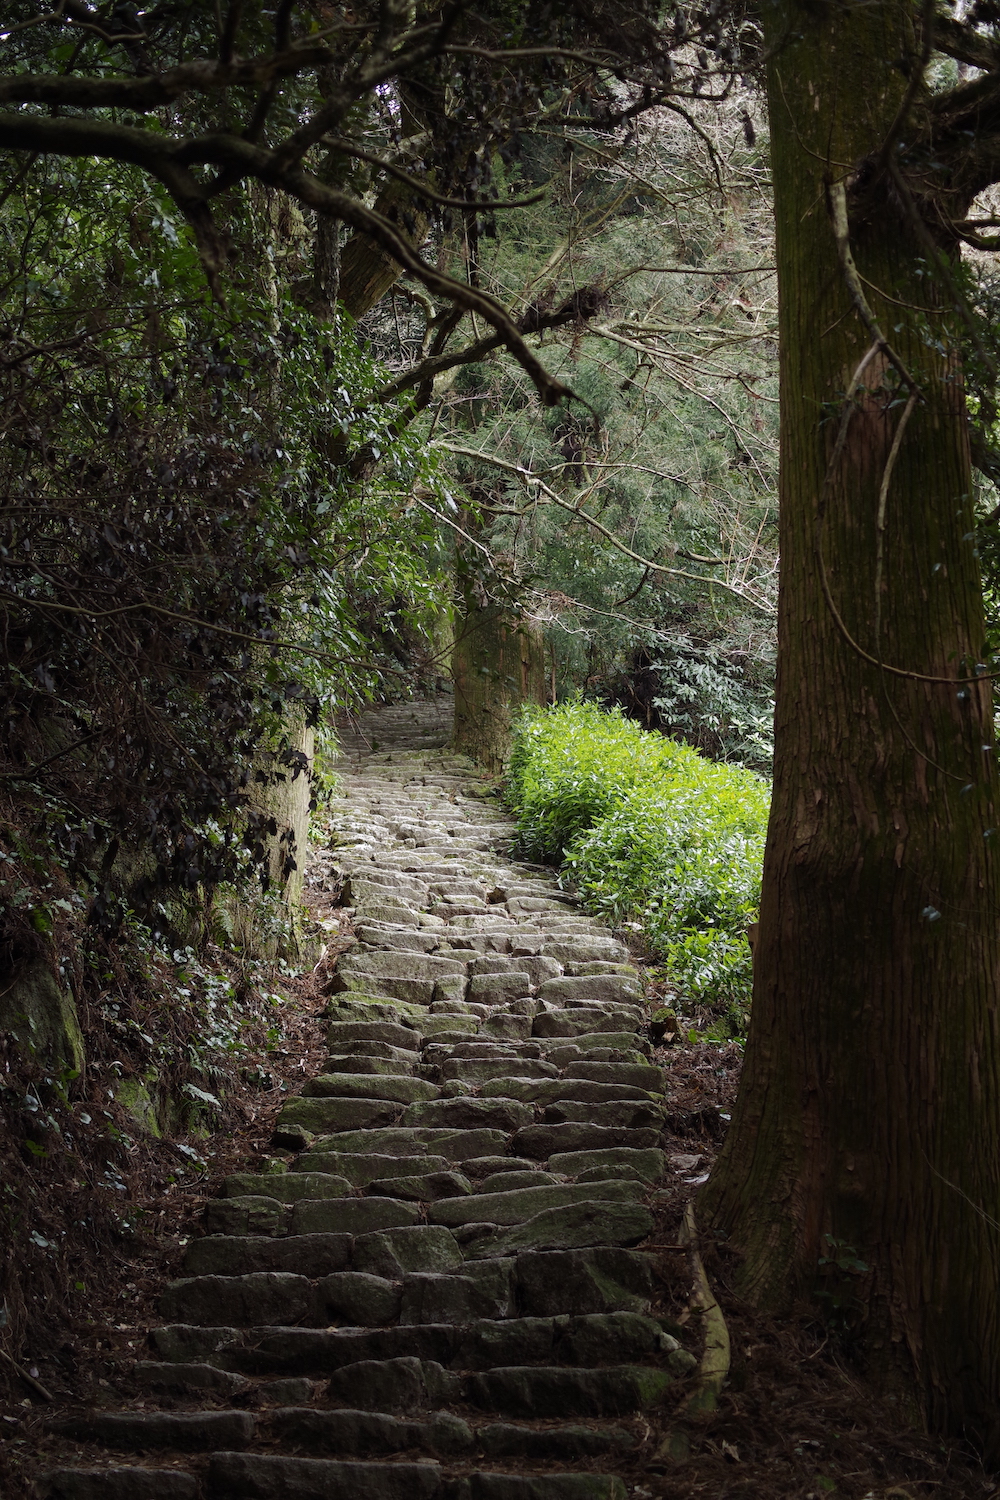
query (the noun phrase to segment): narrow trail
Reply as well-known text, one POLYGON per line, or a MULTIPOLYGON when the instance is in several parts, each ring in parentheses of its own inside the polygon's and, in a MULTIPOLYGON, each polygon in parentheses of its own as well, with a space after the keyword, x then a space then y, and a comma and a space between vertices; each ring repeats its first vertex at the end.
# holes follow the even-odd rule
POLYGON ((512 830, 469 763, 447 751, 446 699, 365 716, 345 740, 331 846, 316 853, 309 879, 354 910, 354 940, 332 978, 326 1068, 281 1110, 271 1159, 226 1179, 186 1252, 182 1277, 166 1288, 146 1356, 135 1363, 131 1404, 57 1419, 37 1494, 45 1500, 613 1500, 644 1493, 640 1479, 694 1362, 663 1302, 684 1264, 668 1254, 674 1224, 663 1070, 651 1061, 642 988, 626 948, 560 890, 550 874, 508 856, 512 830))

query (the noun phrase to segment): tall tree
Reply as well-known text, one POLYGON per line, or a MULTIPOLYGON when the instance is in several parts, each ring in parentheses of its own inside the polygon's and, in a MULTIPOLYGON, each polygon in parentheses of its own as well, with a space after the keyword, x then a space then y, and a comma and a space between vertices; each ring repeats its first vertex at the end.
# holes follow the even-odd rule
POLYGON ((755 966, 754 1007, 742 1090, 722 1157, 702 1197, 700 1217, 743 1251, 739 1287, 757 1305, 776 1309, 826 1289, 852 1324, 874 1372, 916 1400, 935 1430, 969 1434, 995 1455, 1000 1451, 1000 1186, 1000 873, 995 839, 1000 801, 971 496, 970 447, 959 345, 969 336, 957 253, 975 194, 1000 175, 1000 52, 991 37, 900 0, 866 4, 780 2, 767 5, 768 85, 778 251, 781 354, 781 577, 774 793, 755 966), (926 79, 935 47, 987 71, 936 94, 926 79))

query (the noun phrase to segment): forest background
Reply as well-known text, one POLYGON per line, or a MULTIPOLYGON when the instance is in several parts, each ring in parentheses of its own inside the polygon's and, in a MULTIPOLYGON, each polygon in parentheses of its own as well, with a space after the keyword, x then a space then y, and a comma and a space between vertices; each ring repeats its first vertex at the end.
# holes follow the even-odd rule
MULTIPOLYGON (((170 1129, 222 1110, 217 1093, 244 1035, 268 1028, 273 1001, 258 959, 290 964, 283 892, 294 897, 301 845, 288 801, 323 793, 308 777, 312 736, 364 699, 437 687, 454 672, 462 743, 495 771, 518 698, 586 693, 719 759, 768 769, 776 618, 778 433, 776 287, 763 64, 772 60, 756 18, 709 4, 659 17, 618 7, 412 14, 404 7, 153 8, 62 6, 41 17, 25 5, 7 22, 0 142, 9 155, 0 208, 4 322, 0 334, 0 597, 4 683, 2 754, 7 1111, 19 1152, 7 1255, 11 1288, 29 1266, 50 1308, 60 1298, 62 1229, 42 1223, 33 1179, 65 1152, 65 1111, 89 1089, 170 1129)), ((977 463, 975 540, 991 611, 996 597, 995 282, 984 256, 965 261, 962 327, 977 463)), ((995 67, 994 53, 956 42, 941 21, 935 41, 910 40, 923 103, 995 67)), ((106 1160, 85 1185, 115 1199, 122 1172, 106 1160)), ((9 1313, 18 1335, 41 1310, 12 1290, 9 1313)))

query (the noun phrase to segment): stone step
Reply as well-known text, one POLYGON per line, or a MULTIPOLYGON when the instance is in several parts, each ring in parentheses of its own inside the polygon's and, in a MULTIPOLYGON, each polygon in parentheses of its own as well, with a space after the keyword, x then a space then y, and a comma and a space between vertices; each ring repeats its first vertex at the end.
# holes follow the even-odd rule
POLYGON ((464 1384, 463 1394, 467 1404, 501 1414, 526 1418, 615 1417, 649 1410, 661 1404, 673 1383, 673 1376, 654 1367, 622 1365, 598 1370, 534 1366, 499 1367, 470 1376, 464 1384))
POLYGON ((546 1106, 542 1117, 545 1124, 592 1122, 597 1125, 612 1127, 662 1129, 665 1121, 666 1111, 663 1105, 622 1100, 613 1100, 597 1104, 582 1103, 575 1101, 560 1101, 546 1106))
POLYGON ((583 1201, 541 1211, 519 1225, 504 1229, 489 1223, 463 1225, 456 1233, 467 1259, 516 1254, 524 1249, 551 1250, 638 1244, 651 1233, 654 1223, 652 1214, 641 1204, 591 1198, 583 1201))
POLYGON ((481 1083, 513 1073, 517 1076, 533 1078, 553 1078, 559 1076, 559 1069, 553 1063, 529 1058, 518 1059, 516 1069, 511 1067, 514 1058, 458 1058, 445 1059, 440 1066, 441 1079, 463 1079, 471 1083, 481 1083))
POLYGON ((231 1173, 205 1211, 206 1236, 186 1246, 182 1276, 163 1293, 164 1325, 151 1331, 152 1354, 129 1370, 137 1388, 166 1407, 76 1416, 63 1438, 148 1455, 146 1466, 55 1468, 37 1484, 41 1500, 421 1500, 626 1500, 623 1478, 596 1470, 635 1459, 654 1412, 695 1361, 654 1319, 658 1258, 639 1248, 654 1226, 643 1198, 665 1173, 663 1072, 649 1063, 641 983, 626 948, 540 868, 503 859, 514 824, 465 791, 472 767, 460 757, 391 747, 394 733, 411 746, 433 737, 440 709, 408 704, 361 716, 369 734, 388 746, 349 766, 333 813, 338 830, 307 878, 354 910, 355 930, 330 983, 326 1065, 281 1111, 274 1143, 297 1153, 285 1171, 231 1173))
POLYGON ((428 1221, 450 1227, 476 1222, 485 1222, 501 1225, 521 1224, 541 1211, 581 1202, 602 1201, 637 1201, 641 1196, 642 1189, 632 1182, 620 1183, 607 1182, 600 1184, 543 1185, 475 1195, 459 1199, 454 1198, 430 1204, 427 1211, 428 1221))
POLYGON ((207 1500, 311 1500, 315 1497, 341 1497, 345 1500, 626 1500, 626 1489, 620 1477, 592 1474, 509 1475, 478 1471, 450 1478, 436 1463, 396 1463, 384 1464, 235 1453, 213 1454, 207 1477, 207 1500))
POLYGON ((442 1127, 398 1127, 393 1129, 373 1129, 366 1131, 347 1131, 313 1141, 309 1151, 317 1156, 342 1151, 348 1154, 420 1155, 430 1150, 454 1163, 478 1156, 506 1154, 508 1139, 507 1132, 486 1128, 459 1130, 442 1127))
POLYGON ((435 1099, 440 1096, 441 1088, 425 1079, 406 1075, 381 1074, 367 1077, 347 1072, 316 1074, 302 1089, 303 1098, 343 1098, 393 1101, 404 1104, 435 1099))
POLYGON ((512 1140, 513 1150, 536 1159, 548 1160, 553 1154, 582 1150, 603 1149, 614 1147, 640 1149, 657 1147, 660 1139, 658 1131, 653 1129, 632 1129, 586 1124, 573 1123, 558 1125, 530 1125, 517 1131, 512 1140))
POLYGON ((474 1191, 470 1180, 462 1174, 451 1170, 405 1177, 399 1177, 375 1180, 368 1185, 366 1191, 371 1195, 394 1197, 421 1203, 433 1203, 441 1199, 451 1199, 468 1195, 474 1191))
POLYGON ((268 1429, 273 1440, 291 1444, 297 1449, 313 1452, 336 1452, 349 1455, 375 1456, 417 1449, 439 1457, 464 1455, 476 1446, 475 1432, 460 1418, 444 1411, 432 1413, 421 1419, 405 1419, 385 1413, 357 1409, 319 1410, 304 1408, 291 1408, 273 1412, 268 1429))
POLYGON ((263 1196, 288 1204, 296 1202, 303 1198, 320 1199, 344 1197, 352 1192, 354 1186, 347 1178, 339 1175, 315 1172, 294 1173, 273 1172, 264 1174, 240 1173, 231 1175, 223 1181, 220 1196, 224 1198, 241 1198, 249 1196, 263 1196))
POLYGON ((422 1152, 404 1156, 384 1153, 321 1153, 311 1148, 295 1158, 290 1164, 290 1173, 331 1170, 336 1175, 343 1175, 356 1187, 365 1188, 373 1181, 390 1177, 397 1178, 404 1176, 438 1172, 448 1170, 450 1164, 447 1158, 422 1152))
POLYGON ((580 1034, 625 1031, 635 1028, 643 1019, 643 1012, 640 1006, 619 1007, 604 1009, 582 1008, 571 1009, 561 1008, 537 1014, 531 1033, 536 1037, 572 1037, 580 1034))
POLYGON ((473 1316, 512 1316, 516 1307, 531 1316, 647 1310, 653 1290, 652 1256, 611 1246, 550 1252, 531 1252, 509 1257, 465 1261, 452 1235, 442 1226, 417 1226, 360 1236, 320 1235, 281 1239, 211 1237, 191 1243, 185 1258, 186 1279, 240 1277, 279 1270, 316 1281, 349 1271, 403 1284, 401 1316, 405 1322, 470 1321, 461 1315, 482 1297, 504 1306, 505 1312, 478 1311, 473 1316), (426 1303, 426 1315, 416 1316, 426 1303))
MULTIPOLYGON (((488 1318, 463 1324, 452 1323, 330 1327, 241 1323, 222 1326, 201 1322, 166 1325, 155 1333, 157 1348, 185 1355, 168 1363, 205 1363, 242 1375, 331 1376, 349 1369, 358 1382, 363 1377, 373 1387, 364 1401, 345 1375, 331 1395, 353 1395, 354 1402, 378 1410, 410 1409, 438 1399, 448 1404, 465 1400, 465 1374, 507 1365, 550 1365, 559 1360, 572 1367, 614 1365, 646 1359, 658 1361, 666 1339, 657 1321, 639 1313, 619 1311, 589 1315, 525 1316, 503 1320, 488 1318)), ((204 1295, 224 1289, 203 1287, 204 1295)))
POLYGON ((516 1076, 506 1079, 489 1081, 481 1087, 480 1098, 505 1096, 544 1106, 563 1100, 594 1104, 617 1100, 625 1100, 644 1103, 660 1103, 663 1096, 641 1088, 619 1083, 605 1083, 562 1077, 552 1080, 527 1079, 516 1076))

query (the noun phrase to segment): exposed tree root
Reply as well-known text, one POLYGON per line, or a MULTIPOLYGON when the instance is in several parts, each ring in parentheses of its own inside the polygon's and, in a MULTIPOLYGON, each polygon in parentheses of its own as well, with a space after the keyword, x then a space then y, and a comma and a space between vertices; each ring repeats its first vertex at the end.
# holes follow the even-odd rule
POLYGON ((730 1337, 722 1311, 711 1290, 699 1250, 693 1199, 687 1203, 678 1239, 686 1248, 694 1286, 690 1306, 701 1314, 705 1348, 694 1379, 694 1389, 682 1404, 677 1415, 693 1416, 715 1411, 718 1398, 730 1370, 730 1337))

